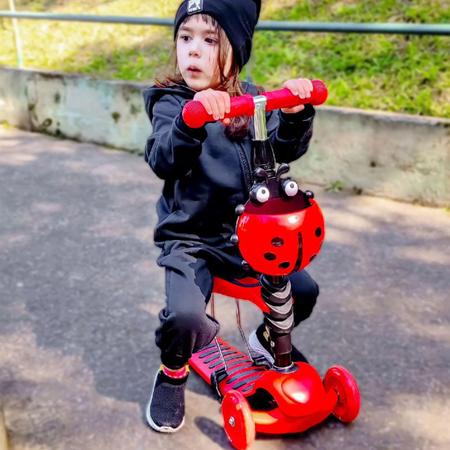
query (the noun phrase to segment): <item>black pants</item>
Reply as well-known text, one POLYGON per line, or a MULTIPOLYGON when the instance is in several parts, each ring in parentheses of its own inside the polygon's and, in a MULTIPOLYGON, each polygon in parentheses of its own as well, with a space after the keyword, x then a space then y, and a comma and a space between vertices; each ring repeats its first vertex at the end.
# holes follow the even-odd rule
MULTIPOLYGON (((158 265, 165 267, 166 306, 159 313, 160 325, 156 331, 156 344, 161 350, 161 360, 164 365, 176 369, 187 363, 192 354, 210 343, 219 331, 219 323, 204 311, 211 295, 213 284, 213 277, 217 275, 225 278, 249 276, 240 269, 241 257, 226 252, 213 255, 195 247, 176 244, 169 250, 162 254, 158 260, 158 265)), ((318 285, 305 270, 290 275, 294 305, 294 320, 295 326, 310 316, 319 294, 318 285)))

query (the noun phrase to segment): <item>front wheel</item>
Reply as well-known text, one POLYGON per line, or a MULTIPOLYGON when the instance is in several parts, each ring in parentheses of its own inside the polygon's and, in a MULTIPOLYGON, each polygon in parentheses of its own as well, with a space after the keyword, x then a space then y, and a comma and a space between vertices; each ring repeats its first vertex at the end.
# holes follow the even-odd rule
POLYGON ((231 390, 225 394, 222 403, 222 413, 224 421, 224 430, 232 446, 238 450, 244 450, 248 449, 255 439, 255 425, 249 404, 243 394, 235 390, 231 390))
POLYGON ((358 386, 356 381, 352 374, 346 369, 340 366, 332 366, 326 373, 323 381, 326 391, 332 389, 336 392, 338 399, 332 414, 344 423, 349 423, 355 420, 359 413, 360 407, 360 395, 358 386))

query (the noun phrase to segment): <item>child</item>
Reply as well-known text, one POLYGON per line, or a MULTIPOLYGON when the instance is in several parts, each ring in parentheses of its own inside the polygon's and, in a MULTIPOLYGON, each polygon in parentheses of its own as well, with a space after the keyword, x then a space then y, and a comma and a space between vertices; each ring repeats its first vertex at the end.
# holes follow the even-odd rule
MULTIPOLYGON (((189 0, 181 3, 175 18, 175 35, 177 66, 176 74, 144 91, 146 111, 153 126, 153 131, 146 144, 145 159, 158 177, 164 180, 162 195, 157 204, 158 222, 154 235, 155 244, 162 250, 156 263, 165 269, 166 304, 159 314, 160 325, 156 332, 156 343, 161 351, 161 365, 156 374, 146 413, 147 422, 153 429, 163 432, 176 432, 184 424, 185 388, 189 372, 188 361, 192 354, 211 342, 219 330, 219 323, 204 311, 211 294, 213 276, 237 278, 251 275, 244 268, 238 249, 230 241, 236 221, 235 206, 246 202, 252 182, 251 152, 252 140, 249 118, 223 119, 230 106, 230 97, 245 93, 258 94, 256 87, 238 80, 239 73, 250 57, 252 37, 260 12, 260 0, 189 0), (184 104, 191 99, 198 100, 217 121, 192 130, 184 123, 181 113, 184 104)), ((310 104, 267 114, 268 133, 278 162, 290 162, 305 154, 311 137, 314 109, 310 104)), ((294 301, 294 321, 296 325, 311 314, 319 292, 317 283, 303 270, 290 276, 294 301)), ((262 324, 249 337, 251 348, 273 361, 268 334, 262 324)), ((288 80, 284 85, 301 98, 309 97, 313 84, 307 79, 288 80)), ((293 360, 305 360, 300 352, 293 347, 293 360)))

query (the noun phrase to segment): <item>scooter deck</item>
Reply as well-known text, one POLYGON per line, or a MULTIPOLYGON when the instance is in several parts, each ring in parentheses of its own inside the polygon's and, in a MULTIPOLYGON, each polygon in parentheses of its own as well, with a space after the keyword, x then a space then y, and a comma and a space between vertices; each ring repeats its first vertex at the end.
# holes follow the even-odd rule
POLYGON ((279 434, 296 433, 304 431, 319 423, 332 413, 338 400, 338 396, 334 389, 325 390, 321 376, 313 366, 303 362, 294 362, 298 367, 294 372, 282 373, 255 363, 250 357, 220 338, 193 355, 189 361, 192 368, 210 385, 214 388, 221 398, 227 398, 226 394, 231 390, 240 392, 246 399, 245 403, 250 410, 256 432, 268 434, 279 434), (226 373, 224 369, 223 358, 226 364, 226 373))
POLYGON ((212 375, 216 372, 225 367, 223 363, 225 359, 227 376, 220 384, 221 388, 221 394, 224 395, 231 389, 239 391, 246 396, 251 391, 256 380, 267 370, 262 366, 256 366, 250 357, 220 338, 217 338, 217 343, 214 341, 192 356, 189 362, 191 366, 208 384, 212 385, 212 375), (218 348, 219 344, 223 357, 223 360, 218 348))

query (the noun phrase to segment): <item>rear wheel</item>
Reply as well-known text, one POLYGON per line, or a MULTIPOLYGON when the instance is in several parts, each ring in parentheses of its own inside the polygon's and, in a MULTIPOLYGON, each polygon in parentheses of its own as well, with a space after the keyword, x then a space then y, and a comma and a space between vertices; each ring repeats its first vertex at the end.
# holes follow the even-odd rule
POLYGON ((244 395, 235 390, 231 390, 225 394, 222 403, 222 413, 224 421, 224 430, 232 446, 238 450, 244 450, 248 449, 255 439, 255 425, 250 407, 244 395))
POLYGON ((338 400, 332 413, 342 422, 347 423, 354 421, 359 414, 360 406, 360 395, 357 383, 352 374, 346 369, 340 366, 332 366, 326 373, 323 382, 326 390, 334 389, 338 397, 338 400))

